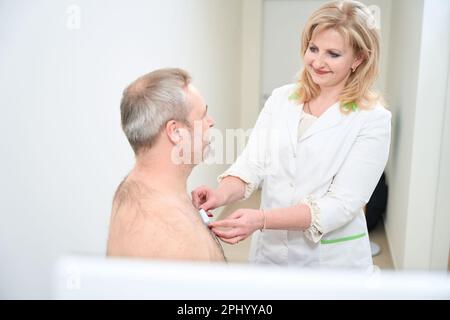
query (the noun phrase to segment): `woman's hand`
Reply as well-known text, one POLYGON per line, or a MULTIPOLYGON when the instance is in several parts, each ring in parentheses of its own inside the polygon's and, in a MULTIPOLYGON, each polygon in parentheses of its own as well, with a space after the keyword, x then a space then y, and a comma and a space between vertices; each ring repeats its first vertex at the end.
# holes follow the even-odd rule
POLYGON ((206 211, 215 209, 217 208, 244 198, 246 185, 244 181, 237 177, 232 176, 224 177, 215 190, 206 186, 201 186, 192 191, 192 203, 196 209, 202 208, 206 211))
POLYGON ((191 192, 192 198, 192 202, 195 208, 198 209, 202 208, 206 211, 215 209, 225 204, 225 199, 223 199, 223 194, 218 191, 217 189, 213 189, 206 186, 200 186, 191 192))
POLYGON ((223 241, 230 244, 236 244, 250 236, 255 231, 264 227, 264 214, 262 210, 246 209, 239 209, 234 212, 226 219, 210 223, 209 226, 214 233, 223 241))

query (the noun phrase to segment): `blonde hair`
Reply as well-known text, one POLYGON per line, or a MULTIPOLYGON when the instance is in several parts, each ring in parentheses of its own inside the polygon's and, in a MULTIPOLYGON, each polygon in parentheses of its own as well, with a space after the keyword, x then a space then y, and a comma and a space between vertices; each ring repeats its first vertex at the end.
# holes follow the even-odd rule
MULTIPOLYGON (((322 31, 329 29, 333 29, 339 32, 345 40, 353 49, 356 56, 362 56, 364 60, 358 67, 355 72, 351 73, 339 98, 342 112, 347 113, 352 105, 353 111, 356 106, 362 109, 368 109, 378 102, 384 104, 383 98, 371 88, 378 76, 380 48, 380 35, 378 30, 374 26, 374 17, 366 6, 360 2, 349 0, 327 2, 310 16, 302 33, 301 46, 302 55, 304 56, 314 35, 322 31)), ((309 73, 304 67, 300 74, 298 90, 295 95, 301 103, 307 102, 317 97, 320 93, 320 89, 318 85, 314 83, 309 73)))

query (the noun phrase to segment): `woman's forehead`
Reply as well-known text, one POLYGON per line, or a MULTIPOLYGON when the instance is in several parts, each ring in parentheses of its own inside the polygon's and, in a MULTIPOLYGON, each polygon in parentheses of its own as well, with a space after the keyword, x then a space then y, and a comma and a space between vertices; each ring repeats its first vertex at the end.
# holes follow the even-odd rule
POLYGON ((322 47, 325 49, 335 49, 343 51, 350 46, 347 40, 340 31, 334 28, 321 28, 315 30, 312 35, 311 40, 315 45, 322 47))

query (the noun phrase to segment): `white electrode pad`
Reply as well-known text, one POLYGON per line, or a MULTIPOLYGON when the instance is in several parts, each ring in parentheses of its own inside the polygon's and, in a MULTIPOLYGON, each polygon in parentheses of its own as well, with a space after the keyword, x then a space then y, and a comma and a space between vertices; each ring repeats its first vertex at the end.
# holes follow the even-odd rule
POLYGON ((210 222, 210 220, 205 210, 200 208, 199 213, 205 225, 208 225, 210 222))

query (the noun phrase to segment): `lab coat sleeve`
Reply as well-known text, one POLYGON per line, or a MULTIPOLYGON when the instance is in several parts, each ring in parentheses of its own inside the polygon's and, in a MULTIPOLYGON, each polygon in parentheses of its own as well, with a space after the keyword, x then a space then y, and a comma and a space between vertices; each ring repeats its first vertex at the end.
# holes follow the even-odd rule
POLYGON ((326 195, 316 200, 316 204, 319 211, 320 223, 321 231, 326 234, 343 226, 350 222, 361 210, 369 200, 385 168, 388 158, 390 145, 391 127, 391 113, 383 108, 380 108, 369 112, 375 112, 363 126, 345 161, 338 172, 335 176, 326 195))
POLYGON ((239 178, 246 183, 246 187, 245 194, 243 199, 247 199, 256 190, 263 179, 267 165, 267 155, 269 151, 270 131, 270 121, 272 116, 275 99, 272 94, 266 102, 264 107, 260 113, 255 125, 251 132, 248 142, 241 154, 230 168, 218 177, 218 182, 228 176, 234 176, 239 178))
POLYGON ((309 227, 304 231, 304 235, 310 240, 315 243, 318 243, 321 239, 323 235, 323 229, 320 222, 320 210, 317 205, 317 204, 312 196, 310 196, 301 202, 304 204, 308 206, 310 210, 311 216, 311 223, 309 227))

